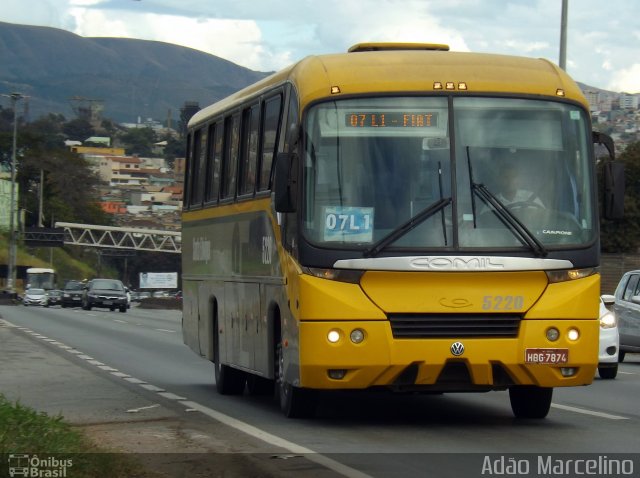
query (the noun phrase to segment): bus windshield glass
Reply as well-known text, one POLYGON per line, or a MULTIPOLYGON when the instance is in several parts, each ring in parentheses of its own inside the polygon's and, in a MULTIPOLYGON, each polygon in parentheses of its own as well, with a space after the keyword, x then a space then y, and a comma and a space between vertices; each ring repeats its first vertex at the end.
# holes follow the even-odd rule
POLYGON ((314 105, 307 114, 304 165, 304 232, 307 240, 322 247, 378 249, 377 245, 396 250, 505 248, 528 249, 536 252, 591 244, 596 236, 594 205, 590 200, 593 181, 589 160, 590 137, 587 118, 581 108, 565 103, 528 99, 459 97, 452 100, 442 97, 386 97, 341 100, 314 105))

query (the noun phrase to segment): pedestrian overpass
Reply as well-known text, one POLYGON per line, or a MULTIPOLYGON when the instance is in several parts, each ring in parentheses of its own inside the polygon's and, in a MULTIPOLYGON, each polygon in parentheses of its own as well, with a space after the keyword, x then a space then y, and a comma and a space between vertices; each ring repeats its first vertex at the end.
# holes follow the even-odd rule
POLYGON ((157 230, 82 224, 62 222, 57 222, 54 227, 63 229, 64 237, 63 244, 88 247, 129 250, 159 252, 174 253, 181 254, 181 233, 174 231, 157 230))

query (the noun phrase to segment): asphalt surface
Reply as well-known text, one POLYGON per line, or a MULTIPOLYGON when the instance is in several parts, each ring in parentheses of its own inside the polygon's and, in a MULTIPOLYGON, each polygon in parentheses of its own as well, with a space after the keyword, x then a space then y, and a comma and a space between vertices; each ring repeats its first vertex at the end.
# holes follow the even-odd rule
POLYGON ((82 354, 78 351, 27 328, 17 326, 5 320, 0 311, 0 391, 7 399, 53 416, 62 415, 65 421, 84 431, 88 437, 105 451, 132 454, 146 466, 151 476, 191 477, 204 476, 244 477, 309 476, 323 478, 337 474, 301 456, 293 456, 285 450, 277 450, 273 446, 238 431, 185 406, 177 397, 162 398, 159 390, 145 390, 139 383, 127 381, 127 376, 82 354))

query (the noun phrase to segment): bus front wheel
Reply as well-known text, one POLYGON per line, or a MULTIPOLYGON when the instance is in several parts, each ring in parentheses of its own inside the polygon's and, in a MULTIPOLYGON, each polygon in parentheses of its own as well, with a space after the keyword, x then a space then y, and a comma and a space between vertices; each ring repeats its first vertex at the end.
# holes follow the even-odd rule
POLYGON ((513 413, 518 418, 532 418, 539 419, 547 417, 550 407, 553 393, 553 388, 549 388, 533 386, 514 386, 509 389, 510 401, 513 413))
POLYGON ((277 392, 281 410, 287 418, 307 418, 311 417, 315 414, 316 404, 316 397, 314 391, 307 389, 296 387, 286 381, 284 377, 284 358, 281 341, 277 346, 276 352, 277 362, 277 392))

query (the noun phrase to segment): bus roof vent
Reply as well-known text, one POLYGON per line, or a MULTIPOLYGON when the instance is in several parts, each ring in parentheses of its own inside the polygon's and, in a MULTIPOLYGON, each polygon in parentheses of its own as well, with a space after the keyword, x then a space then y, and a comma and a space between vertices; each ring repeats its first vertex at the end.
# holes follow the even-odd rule
POLYGON ((379 43, 371 42, 369 43, 359 43, 349 48, 348 52, 382 51, 397 50, 417 50, 440 51, 449 51, 449 45, 443 44, 419 43, 379 43))

